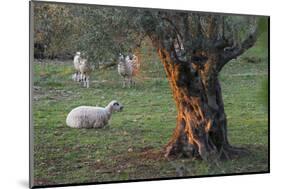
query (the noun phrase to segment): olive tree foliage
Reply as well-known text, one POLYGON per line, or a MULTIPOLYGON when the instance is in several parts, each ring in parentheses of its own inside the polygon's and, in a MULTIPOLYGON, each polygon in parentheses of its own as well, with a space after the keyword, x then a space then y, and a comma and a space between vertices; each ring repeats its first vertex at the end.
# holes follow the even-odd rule
MULTIPOLYGON (((44 56, 48 58, 54 58, 62 55, 63 57, 75 54, 76 51, 82 51, 96 66, 100 62, 105 62, 114 60, 121 53, 132 53, 136 47, 139 47, 144 36, 148 34, 149 30, 153 29, 158 30, 159 35, 167 35, 167 30, 162 27, 174 27, 173 20, 169 20, 168 17, 173 17, 181 19, 182 15, 188 15, 190 21, 186 28, 192 28, 194 34, 183 44, 188 50, 196 49, 201 45, 207 45, 213 42, 204 38, 206 30, 208 26, 210 18, 215 16, 213 14, 193 13, 150 10, 134 8, 114 7, 97 6, 65 4, 59 4, 36 2, 34 8, 34 38, 35 44, 40 45, 44 47, 44 56)), ((221 25, 221 30, 217 31, 219 36, 227 39, 235 44, 240 42, 249 29, 249 24, 252 25, 254 18, 242 16, 224 16, 216 15, 215 24, 221 25)), ((178 31, 175 31, 173 35, 178 37, 178 31)), ((42 47, 38 49, 42 51, 42 47)))
POLYGON ((135 17, 135 10, 130 9, 105 7, 82 7, 78 10, 83 22, 80 24, 83 29, 83 33, 77 42, 80 50, 86 53, 90 60, 97 66, 99 62, 115 61, 119 54, 120 53, 133 53, 134 49, 140 46, 141 41, 143 36, 141 31, 138 25, 138 17, 135 17))
POLYGON ((197 51, 208 51, 212 49, 220 48, 225 51, 235 50, 233 48, 241 48, 246 39, 250 36, 254 37, 256 40, 257 32, 257 18, 253 16, 224 15, 220 14, 186 12, 156 11, 152 12, 146 10, 142 18, 142 26, 148 35, 158 39, 168 51, 178 50, 182 50, 180 57, 176 57, 181 61, 188 61, 192 62, 192 58, 196 50, 197 51))
MULTIPOLYGON (((140 45, 143 36, 138 24, 139 17, 135 14, 139 10, 120 8, 97 6, 75 5, 63 4, 35 3, 34 14, 34 28, 35 54, 36 52, 36 45, 44 46, 44 58, 55 58, 60 55, 74 55, 76 51, 81 51, 83 56, 87 57, 91 63, 98 66, 100 62, 107 62, 116 60, 119 53, 132 53, 136 47, 140 45)), ((42 51, 42 48, 37 49, 42 51)))
POLYGON ((65 56, 71 54, 76 50, 76 46, 73 39, 74 39, 81 35, 81 29, 79 26, 80 19, 72 14, 74 6, 67 6, 52 4, 39 3, 35 3, 34 10, 34 39, 35 53, 42 53, 43 58, 54 58, 58 56, 65 56))

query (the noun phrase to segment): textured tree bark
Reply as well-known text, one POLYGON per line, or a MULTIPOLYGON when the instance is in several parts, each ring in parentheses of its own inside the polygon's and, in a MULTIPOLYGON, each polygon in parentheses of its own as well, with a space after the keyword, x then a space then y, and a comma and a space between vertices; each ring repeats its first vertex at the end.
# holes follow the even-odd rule
POLYGON ((225 114, 221 88, 218 78, 218 74, 229 61, 239 56, 254 45, 257 38, 257 28, 249 28, 249 33, 244 39, 238 42, 232 36, 225 37, 225 22, 226 18, 216 15, 208 15, 172 13, 168 13, 159 11, 156 15, 147 10, 141 20, 141 25, 146 34, 151 40, 154 46, 158 51, 159 56, 164 66, 178 112, 176 126, 172 137, 165 149, 167 157, 183 155, 189 157, 200 157, 206 161, 227 158, 247 152, 243 149, 232 147, 229 143, 227 136, 227 119, 225 114))
POLYGON ((203 68, 200 68, 193 64, 193 69, 189 68, 190 64, 174 62, 169 53, 164 49, 159 49, 158 52, 165 69, 176 105, 178 113, 177 116, 177 123, 172 137, 166 147, 166 157, 182 155, 188 157, 200 157, 206 161, 224 158, 230 158, 234 155, 241 152, 241 150, 231 147, 229 144, 227 136, 227 122, 220 84, 218 78, 218 74, 213 70, 211 65, 214 65, 218 59, 215 55, 208 57, 208 60, 203 68))

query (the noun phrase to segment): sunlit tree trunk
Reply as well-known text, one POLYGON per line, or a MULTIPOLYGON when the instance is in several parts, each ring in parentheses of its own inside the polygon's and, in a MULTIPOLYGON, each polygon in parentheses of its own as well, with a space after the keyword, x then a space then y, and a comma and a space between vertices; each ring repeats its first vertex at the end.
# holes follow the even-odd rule
POLYGON ((158 53, 167 75, 177 109, 177 116, 176 127, 170 140, 166 146, 165 151, 166 157, 176 156, 199 157, 207 161, 231 157, 245 151, 243 149, 232 147, 229 143, 227 136, 227 119, 225 114, 221 88, 218 76, 224 65, 241 54, 254 45, 257 36, 256 29, 251 30, 247 36, 243 40, 238 43, 230 36, 227 40, 224 35, 225 26, 224 17, 216 15, 207 15, 178 13, 172 14, 161 12, 154 14, 147 12, 143 18, 142 23, 142 27, 151 40, 158 53))
MULTIPOLYGON (((229 145, 227 137, 227 123, 222 96, 221 89, 217 73, 214 73, 206 67, 205 69, 195 68, 193 73, 189 72, 188 64, 174 62, 167 51, 164 49, 159 49, 158 53, 164 66, 170 85, 177 109, 177 122, 173 135, 166 148, 166 156, 177 155, 181 155, 189 157, 202 157, 202 159, 207 160, 219 158, 229 158, 236 150, 229 145)), ((216 61, 216 57, 212 56, 206 64, 213 64, 212 61, 216 61)))

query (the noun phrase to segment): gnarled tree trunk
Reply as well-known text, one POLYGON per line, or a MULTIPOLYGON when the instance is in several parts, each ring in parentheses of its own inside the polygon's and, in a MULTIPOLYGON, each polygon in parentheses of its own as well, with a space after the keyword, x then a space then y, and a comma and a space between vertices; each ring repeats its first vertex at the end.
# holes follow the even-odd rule
POLYGON ((205 160, 213 160, 219 158, 227 158, 241 151, 230 146, 227 137, 227 121, 222 97, 222 93, 217 73, 209 69, 208 65, 216 64, 215 61, 219 61, 215 55, 209 57, 205 67, 193 67, 194 72, 189 72, 188 64, 174 62, 167 51, 164 49, 159 49, 158 52, 165 69, 176 105, 178 113, 177 116, 177 124, 171 139, 166 147, 166 156, 177 155, 181 155, 189 157, 200 157, 205 160))
POLYGON ((159 56, 164 66, 176 105, 178 113, 176 127, 172 137, 166 147, 166 156, 179 155, 183 155, 189 157, 200 157, 205 160, 215 160, 219 158, 229 158, 233 155, 239 154, 242 150, 231 146, 228 141, 227 134, 227 122, 218 75, 226 63, 240 55, 253 46, 256 40, 257 33, 257 29, 251 29, 248 35, 242 41, 238 43, 231 37, 225 38, 225 17, 217 15, 206 15, 182 13, 169 13, 160 11, 156 14, 148 12, 143 16, 142 23, 142 28, 152 41, 153 45, 158 51, 159 56))

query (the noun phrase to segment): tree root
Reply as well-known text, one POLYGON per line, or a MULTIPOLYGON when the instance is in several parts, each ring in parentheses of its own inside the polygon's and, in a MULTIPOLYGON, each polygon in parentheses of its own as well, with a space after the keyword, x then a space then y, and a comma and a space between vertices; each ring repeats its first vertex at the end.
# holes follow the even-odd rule
POLYGON ((220 149, 219 156, 218 154, 219 158, 219 159, 224 160, 224 159, 228 160, 232 159, 246 155, 250 154, 248 150, 244 148, 236 147, 229 145, 225 145, 220 149))
POLYGON ((220 160, 229 160, 237 158, 249 154, 248 150, 244 148, 236 147, 229 145, 224 145, 218 151, 214 150, 207 151, 205 150, 202 154, 202 151, 199 155, 199 151, 193 148, 181 146, 178 142, 174 142, 174 143, 170 142, 166 147, 165 150, 165 158, 170 159, 174 159, 182 157, 188 158, 192 158, 201 159, 207 162, 213 163, 212 162, 216 163, 220 160))

